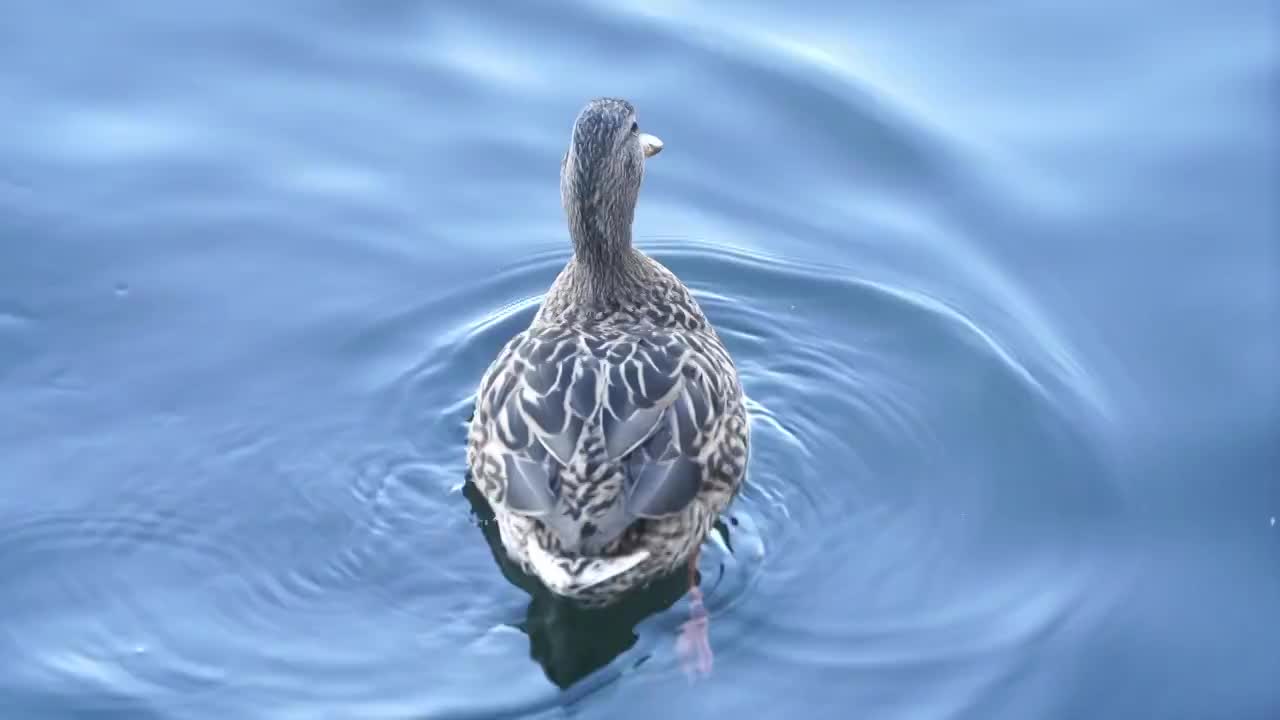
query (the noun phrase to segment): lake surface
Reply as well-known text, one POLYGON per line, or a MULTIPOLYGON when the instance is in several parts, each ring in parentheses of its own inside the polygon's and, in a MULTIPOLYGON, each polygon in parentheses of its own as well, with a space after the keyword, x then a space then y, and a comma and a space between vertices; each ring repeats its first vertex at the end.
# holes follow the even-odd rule
POLYGON ((0 667, 0 718, 1168 718, 1249 720, 1280 717, 1280 110, 1276 9, 1271 2, 995 3, 493 3, 61 3, 18 0, 0 17, 0 667), (739 364, 754 418, 749 482, 700 560, 716 665, 709 679, 686 679, 674 643, 691 607, 681 588, 658 586, 607 612, 587 613, 559 604, 495 557, 486 508, 465 491, 464 430, 477 380, 502 343, 525 324, 569 252, 556 175, 576 111, 596 95, 626 96, 667 149, 649 163, 636 221, 637 242, 692 286, 739 364))

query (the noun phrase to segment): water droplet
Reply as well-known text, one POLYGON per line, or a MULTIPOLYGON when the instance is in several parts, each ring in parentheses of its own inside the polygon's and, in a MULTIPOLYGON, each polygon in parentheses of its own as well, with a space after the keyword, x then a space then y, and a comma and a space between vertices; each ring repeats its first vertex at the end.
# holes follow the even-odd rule
POLYGON ((1273 517, 1270 517, 1270 524, 1273 528, 1276 524, 1276 520, 1277 521, 1275 516, 1271 516, 1273 517))

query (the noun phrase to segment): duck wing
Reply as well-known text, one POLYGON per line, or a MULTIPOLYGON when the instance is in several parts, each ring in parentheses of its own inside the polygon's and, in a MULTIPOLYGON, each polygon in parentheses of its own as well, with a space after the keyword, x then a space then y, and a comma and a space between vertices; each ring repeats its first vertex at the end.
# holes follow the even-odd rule
POLYGON ((479 408, 489 454, 501 457, 501 503, 514 512, 537 516, 554 512, 560 495, 562 479, 569 477, 590 482, 613 476, 609 468, 622 469, 626 516, 657 517, 681 511, 701 489, 705 465, 700 456, 710 428, 724 411, 727 396, 738 390, 715 370, 716 360, 727 361, 729 356, 701 335, 662 329, 584 331, 548 327, 527 330, 510 340, 481 383, 479 408))

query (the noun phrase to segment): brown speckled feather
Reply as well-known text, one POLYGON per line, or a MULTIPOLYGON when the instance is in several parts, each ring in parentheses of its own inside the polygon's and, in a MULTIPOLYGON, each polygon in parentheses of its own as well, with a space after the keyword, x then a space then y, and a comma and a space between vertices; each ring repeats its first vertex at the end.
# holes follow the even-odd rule
POLYGON ((507 342, 480 382, 467 448, 473 481, 493 506, 508 554, 560 593, 601 604, 678 566, 693 551, 740 486, 746 470, 749 434, 742 390, 731 358, 688 290, 668 269, 630 246, 630 222, 643 165, 631 106, 622 101, 597 101, 580 115, 562 174, 562 188, 576 255, 556 279, 531 326, 507 342))

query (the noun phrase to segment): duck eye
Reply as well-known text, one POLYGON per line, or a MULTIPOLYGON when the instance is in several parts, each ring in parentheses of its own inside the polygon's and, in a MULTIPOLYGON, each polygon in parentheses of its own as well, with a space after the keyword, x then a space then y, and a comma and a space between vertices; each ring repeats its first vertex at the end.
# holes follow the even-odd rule
POLYGON ((638 133, 639 129, 638 122, 633 121, 633 122, 630 129, 632 133, 638 133))

